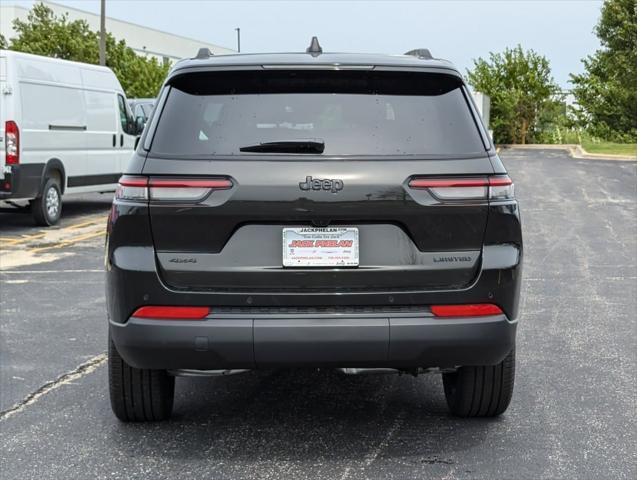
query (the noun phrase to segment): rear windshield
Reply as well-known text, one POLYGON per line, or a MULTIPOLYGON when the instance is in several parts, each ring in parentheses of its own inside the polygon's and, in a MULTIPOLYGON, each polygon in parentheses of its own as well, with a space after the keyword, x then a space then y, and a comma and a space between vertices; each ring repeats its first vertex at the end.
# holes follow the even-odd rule
POLYGON ((453 76, 435 73, 352 71, 265 71, 247 72, 189 73, 173 80, 153 137, 151 153, 176 157, 241 156, 256 155, 239 149, 268 142, 318 141, 324 144, 323 156, 336 155, 386 156, 391 155, 460 155, 484 153, 485 148, 463 92, 461 80, 453 76))

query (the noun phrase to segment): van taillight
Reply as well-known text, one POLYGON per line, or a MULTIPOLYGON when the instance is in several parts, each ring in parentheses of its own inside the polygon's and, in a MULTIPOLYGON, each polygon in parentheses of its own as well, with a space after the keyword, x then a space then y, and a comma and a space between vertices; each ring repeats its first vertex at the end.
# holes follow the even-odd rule
POLYGON ((150 199, 154 201, 180 201, 193 202, 203 200, 214 190, 224 190, 232 188, 233 184, 231 180, 224 178, 190 179, 170 178, 151 178, 131 176, 122 176, 116 194, 117 199, 137 201, 150 199))
POLYGON ((19 138, 20 140, 19 129, 17 123, 13 121, 6 121, 5 126, 5 165, 18 165, 20 160, 19 151, 19 138))
POLYGON ((417 189, 427 189, 437 198, 441 200, 466 200, 481 199, 504 200, 514 198, 514 185, 511 179, 506 175, 475 178, 440 178, 418 177, 412 178, 408 184, 410 188, 417 189))

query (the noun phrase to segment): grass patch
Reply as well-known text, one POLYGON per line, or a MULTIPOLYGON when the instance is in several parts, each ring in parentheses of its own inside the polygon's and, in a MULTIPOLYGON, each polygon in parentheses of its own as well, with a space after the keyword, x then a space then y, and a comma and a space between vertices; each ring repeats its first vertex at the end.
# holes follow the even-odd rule
POLYGON ((622 143, 604 142, 602 141, 598 142, 582 139, 581 145, 588 153, 603 154, 628 155, 637 156, 637 143, 622 143))

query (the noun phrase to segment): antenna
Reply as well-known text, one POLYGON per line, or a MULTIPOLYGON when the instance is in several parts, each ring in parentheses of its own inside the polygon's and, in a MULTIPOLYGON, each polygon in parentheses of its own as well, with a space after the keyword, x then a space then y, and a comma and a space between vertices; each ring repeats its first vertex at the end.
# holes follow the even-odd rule
POLYGON ((204 47, 199 49, 197 54, 195 58, 198 59, 206 59, 214 55, 212 53, 207 47, 204 47))
POLYGON ((430 49, 423 48, 419 49, 410 50, 403 55, 414 56, 420 59, 432 60, 434 58, 429 50, 430 49))
POLYGON ((323 50, 319 43, 317 36, 313 36, 309 47, 306 49, 306 53, 310 53, 313 56, 317 56, 324 52, 323 51, 323 50))

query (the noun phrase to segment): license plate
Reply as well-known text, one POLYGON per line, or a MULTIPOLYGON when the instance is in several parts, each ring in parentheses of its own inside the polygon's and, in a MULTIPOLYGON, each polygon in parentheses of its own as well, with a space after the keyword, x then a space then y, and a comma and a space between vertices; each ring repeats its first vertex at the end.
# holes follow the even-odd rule
POLYGON ((349 228, 330 227, 326 228, 283 228, 283 267, 317 267, 340 266, 359 266, 359 244, 357 228, 349 228))

